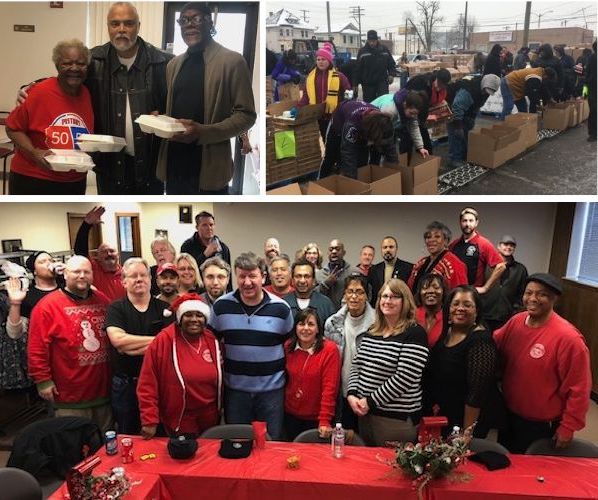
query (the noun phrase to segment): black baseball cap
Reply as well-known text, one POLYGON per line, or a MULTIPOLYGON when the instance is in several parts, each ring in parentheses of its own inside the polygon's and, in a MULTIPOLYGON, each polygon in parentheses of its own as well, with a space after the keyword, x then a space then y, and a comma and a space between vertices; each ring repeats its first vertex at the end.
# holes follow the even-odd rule
POLYGON ((529 276, 526 281, 526 285, 531 282, 537 282, 543 284, 549 288, 558 295, 562 295, 562 286, 561 282, 558 278, 551 274, 547 273, 536 273, 529 276))
POLYGON ((517 244, 516 240, 513 236, 509 235, 505 235, 500 239, 500 243, 511 243, 516 246, 517 244))

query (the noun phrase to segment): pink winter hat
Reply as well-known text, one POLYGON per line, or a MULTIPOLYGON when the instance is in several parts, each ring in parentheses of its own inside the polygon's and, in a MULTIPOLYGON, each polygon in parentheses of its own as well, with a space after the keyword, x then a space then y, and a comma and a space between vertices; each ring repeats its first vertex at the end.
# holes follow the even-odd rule
POLYGON ((321 57, 326 59, 332 66, 333 62, 333 56, 330 44, 327 42, 324 46, 316 51, 316 57, 321 57))

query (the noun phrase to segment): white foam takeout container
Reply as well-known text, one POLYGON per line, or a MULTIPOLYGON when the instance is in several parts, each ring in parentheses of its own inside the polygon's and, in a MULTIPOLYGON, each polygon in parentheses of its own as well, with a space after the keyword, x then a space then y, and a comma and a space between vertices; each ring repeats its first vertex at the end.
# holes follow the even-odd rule
POLYGON ((166 138, 171 138, 176 134, 186 130, 183 124, 182 124, 175 119, 166 115, 141 115, 134 121, 140 125, 141 130, 145 133, 155 134, 159 137, 166 138))
POLYGON ((46 161, 51 165, 52 170, 66 172, 71 171, 86 172, 95 166, 95 165, 91 157, 86 153, 82 151, 58 149, 51 149, 52 154, 45 157, 46 161))
POLYGON ((106 135, 88 134, 80 134, 77 139, 77 144, 82 151, 89 152, 120 152, 126 145, 126 140, 123 138, 106 135))

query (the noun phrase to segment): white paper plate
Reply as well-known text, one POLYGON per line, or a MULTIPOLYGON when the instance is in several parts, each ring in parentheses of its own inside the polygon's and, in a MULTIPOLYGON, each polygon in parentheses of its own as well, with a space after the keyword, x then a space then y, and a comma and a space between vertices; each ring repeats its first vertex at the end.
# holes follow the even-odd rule
POLYGON ((164 115, 141 115, 134 121, 139 124, 141 129, 145 133, 151 133, 163 138, 170 138, 177 134, 186 130, 184 126, 174 118, 164 115))

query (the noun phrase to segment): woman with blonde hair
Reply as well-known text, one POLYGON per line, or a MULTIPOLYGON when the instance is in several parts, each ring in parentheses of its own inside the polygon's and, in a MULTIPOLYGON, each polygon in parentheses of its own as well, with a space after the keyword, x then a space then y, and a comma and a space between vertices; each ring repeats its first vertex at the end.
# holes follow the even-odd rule
POLYGON ((347 400, 352 410, 359 418, 360 433, 368 445, 382 446, 388 441, 414 441, 416 437, 416 427, 422 412, 422 377, 428 356, 427 336, 425 331, 415 320, 416 305, 412 293, 404 282, 398 279, 389 279, 379 291, 376 307, 375 321, 368 331, 359 335, 357 339, 358 347, 350 375, 347 400))
POLYGON ((203 284, 197 263, 194 257, 190 254, 183 252, 177 256, 174 262, 177 267, 179 278, 179 294, 192 293, 202 294, 204 290, 203 284))

